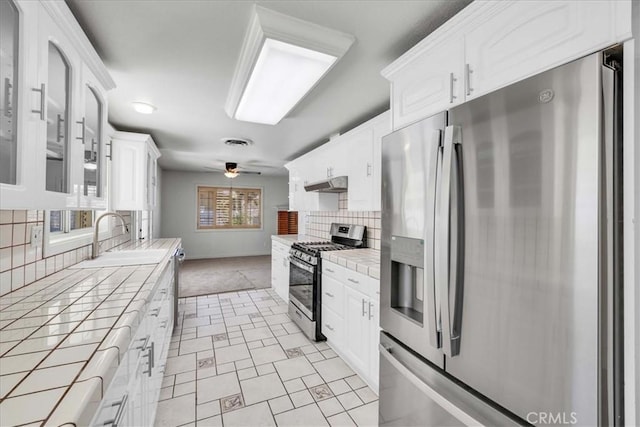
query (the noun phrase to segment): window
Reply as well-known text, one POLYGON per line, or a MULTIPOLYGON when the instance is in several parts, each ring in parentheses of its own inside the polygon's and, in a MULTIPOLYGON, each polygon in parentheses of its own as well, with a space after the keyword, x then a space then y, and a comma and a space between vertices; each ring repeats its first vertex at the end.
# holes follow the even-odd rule
POLYGON ((261 228, 262 204, 261 206, 262 189, 247 188, 207 187, 199 185, 198 190, 198 207, 197 229, 254 229, 261 228))
MULTIPOLYGON (((43 249, 43 254, 47 257, 82 247, 92 243, 94 230, 93 223, 98 216, 102 213, 101 211, 83 210, 74 211, 66 210, 58 210, 54 211, 46 211, 45 215, 43 249)), ((103 240, 112 236, 110 227, 103 225, 100 231, 99 240, 103 240)))
POLYGON ((93 211, 89 210, 83 211, 63 211, 50 211, 49 229, 50 233, 69 233, 75 230, 87 228, 92 228, 93 224, 93 211))

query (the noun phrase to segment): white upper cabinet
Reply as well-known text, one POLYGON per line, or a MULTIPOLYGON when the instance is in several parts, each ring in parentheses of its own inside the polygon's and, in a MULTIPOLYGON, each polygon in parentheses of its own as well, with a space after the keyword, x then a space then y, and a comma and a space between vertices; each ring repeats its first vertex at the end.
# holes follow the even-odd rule
POLYGON ((289 171, 289 209, 301 211, 337 211, 339 195, 335 193, 305 192, 303 187, 308 184, 334 177, 348 176, 348 211, 380 211, 381 174, 381 138, 391 132, 390 112, 386 111, 346 133, 333 138, 325 144, 285 165, 289 171))
POLYGON ((578 1, 573 0, 523 1, 506 0, 502 1, 477 1, 472 3, 381 72, 391 83, 391 101, 394 131, 398 129, 465 101, 479 96, 625 40, 631 37, 631 0, 610 1, 606 0, 578 1))
POLYGON ((501 87, 607 47, 619 40, 618 35, 625 37, 624 30, 616 24, 616 12, 625 6, 625 1, 596 1, 554 0, 552 1, 530 1, 510 2, 494 5, 495 10, 485 23, 472 29, 465 35, 466 77, 466 95, 467 99, 479 96, 501 87))
POLYGON ((352 160, 348 169, 348 211, 379 211, 381 207, 381 145, 382 137, 391 132, 390 112, 387 111, 342 136, 347 139, 343 143, 345 147, 345 157, 352 160))
POLYGON ((289 170, 289 210, 296 211, 338 211, 338 194, 332 193, 307 192, 303 187, 307 184, 327 178, 322 176, 321 170, 318 166, 322 162, 316 161, 315 157, 307 155, 288 163, 285 167, 289 170))
POLYGON ((142 211, 151 210, 156 206, 157 192, 157 160, 161 155, 150 135, 116 131, 113 135, 110 145, 111 177, 111 210, 129 210, 142 211))
POLYGON ((455 37, 429 46, 421 55, 415 58, 411 65, 398 71, 392 82, 392 105, 394 129, 398 129, 428 116, 439 112, 464 101, 463 76, 464 57, 463 52, 463 41, 461 37, 455 37))
POLYGON ((0 94, 2 101, 2 124, 0 134, 0 150, 2 154, 2 172, 0 176, 0 197, 3 209, 58 209, 103 208, 107 205, 103 197, 103 172, 98 168, 90 174, 85 159, 99 161, 104 132, 99 122, 106 123, 106 90, 116 87, 100 59, 64 2, 17 0, 2 1, 2 27, 0 40, 2 79, 0 94), (83 118, 90 114, 98 126, 93 148, 87 146, 88 129, 83 118), (100 105, 88 105, 85 90, 89 80, 100 105), (99 78, 89 77, 89 71, 95 73, 99 78), (89 113, 87 107, 97 111, 89 113))

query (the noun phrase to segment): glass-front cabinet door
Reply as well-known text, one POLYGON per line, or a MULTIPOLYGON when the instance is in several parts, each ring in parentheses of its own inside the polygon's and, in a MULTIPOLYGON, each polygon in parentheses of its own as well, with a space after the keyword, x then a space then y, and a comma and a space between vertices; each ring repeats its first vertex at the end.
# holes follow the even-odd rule
POLYGON ((46 190, 63 193, 67 193, 69 186, 69 133, 70 129, 69 122, 71 87, 71 67, 61 50, 54 42, 48 41, 48 87, 45 95, 46 99, 46 190))
POLYGON ((16 185, 17 179, 17 118, 18 88, 17 83, 18 79, 19 47, 19 12, 12 0, 0 1, 0 124, 0 183, 16 185))
POLYGON ((42 197, 48 208, 78 208, 83 179, 82 159, 83 155, 83 141, 80 126, 76 124, 81 111, 84 107, 80 101, 82 97, 80 93, 81 61, 73 45, 45 8, 41 7, 38 14, 38 81, 33 83, 31 89, 36 98, 32 110, 42 121, 38 148, 42 161, 43 171, 40 179, 45 191, 42 197))
POLYGON ((84 170, 83 195, 88 196, 101 197, 101 179, 100 175, 101 165, 101 127, 102 105, 93 89, 89 86, 85 86, 85 116, 81 122, 84 147, 84 158, 83 166, 84 170))
POLYGON ((77 140, 82 142, 81 146, 82 150, 81 166, 82 170, 82 188, 80 192, 79 206, 85 208, 106 209, 105 187, 106 183, 106 160, 104 151, 107 125, 106 114, 107 104, 107 95, 94 75, 85 63, 82 72, 82 80, 80 98, 80 110, 76 119, 76 128, 78 133, 77 140))

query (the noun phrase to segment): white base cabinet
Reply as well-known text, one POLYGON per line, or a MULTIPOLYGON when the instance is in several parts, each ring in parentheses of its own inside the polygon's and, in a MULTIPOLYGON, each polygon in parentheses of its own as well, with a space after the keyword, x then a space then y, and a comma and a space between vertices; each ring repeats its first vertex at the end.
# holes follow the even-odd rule
POLYGON ((276 292, 284 301, 288 302, 289 300, 288 294, 289 290, 289 246, 272 240, 272 262, 271 271, 272 287, 276 292))
POLYGON ((91 422, 91 426, 136 426, 153 425, 163 377, 174 321, 173 316, 174 280, 173 261, 170 261, 162 273, 146 307, 145 314, 138 318, 138 325, 131 325, 132 337, 129 348, 123 354, 116 372, 105 392, 98 411, 91 422))
POLYGON ((379 333, 379 280, 372 278, 329 261, 322 260, 322 299, 321 328, 322 332, 327 338, 328 343, 368 384, 377 394, 379 382, 379 359, 378 355, 379 333))

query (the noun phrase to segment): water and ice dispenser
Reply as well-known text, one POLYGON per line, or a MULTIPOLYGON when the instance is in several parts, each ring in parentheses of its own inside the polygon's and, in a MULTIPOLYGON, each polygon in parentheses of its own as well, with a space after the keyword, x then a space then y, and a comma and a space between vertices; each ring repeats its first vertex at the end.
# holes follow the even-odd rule
POLYGON ((391 308, 410 320, 419 324, 423 325, 424 309, 424 240, 397 236, 391 236, 391 308))

